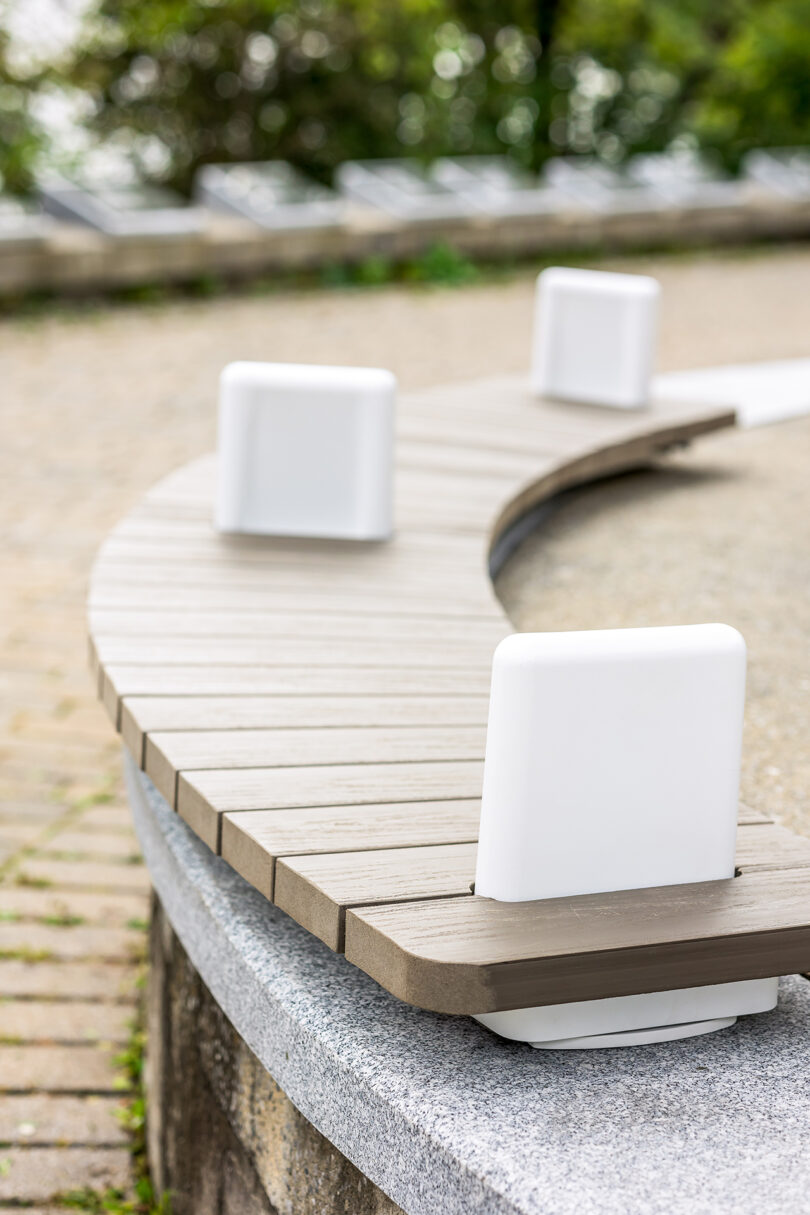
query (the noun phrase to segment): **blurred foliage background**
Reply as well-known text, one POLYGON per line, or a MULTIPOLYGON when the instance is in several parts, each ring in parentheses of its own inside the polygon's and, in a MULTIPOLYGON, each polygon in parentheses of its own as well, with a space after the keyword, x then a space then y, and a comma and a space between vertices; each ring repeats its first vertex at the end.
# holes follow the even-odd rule
POLYGON ((552 154, 593 153, 614 164, 633 153, 683 146, 712 148, 732 170, 750 147, 810 144, 810 0, 380 0, 91 0, 68 46, 48 59, 15 46, 3 18, 19 0, 0 0, 0 172, 9 189, 26 189, 36 170, 51 161, 85 155, 93 140, 134 161, 143 174, 188 188, 196 166, 207 161, 284 158, 327 181, 336 164, 350 158, 508 152, 535 170, 552 154), (64 135, 67 127, 85 132, 84 142, 64 135))

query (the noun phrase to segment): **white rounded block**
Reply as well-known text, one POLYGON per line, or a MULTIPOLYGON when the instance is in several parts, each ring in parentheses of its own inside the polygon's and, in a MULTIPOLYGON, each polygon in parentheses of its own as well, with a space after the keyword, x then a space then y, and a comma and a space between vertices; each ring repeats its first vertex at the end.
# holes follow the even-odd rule
POLYGON ((642 408, 649 400, 656 342, 659 284, 652 277, 577 269, 551 268, 542 272, 537 280, 531 374, 532 391, 538 395, 567 401, 627 408, 642 408))
POLYGON ((519 901, 729 878, 734 872, 746 661, 745 641, 737 631, 720 623, 696 626, 512 635, 499 644, 494 654, 475 893, 504 901, 519 901))
POLYGON ((396 379, 390 372, 381 369, 238 362, 226 366, 220 380, 217 493, 214 523, 220 531, 365 540, 389 538, 393 528, 393 455, 396 379))
MULTIPOLYGON (((746 665, 745 643, 739 632, 723 624, 697 626, 513 635, 499 645, 494 655, 475 890, 477 895, 504 901, 527 901, 609 891, 727 879, 734 876, 737 814, 746 665)), ((667 1026, 670 1038, 694 1032, 694 1022, 710 1022, 772 1007, 776 999, 775 980, 766 980, 492 1014, 478 1018, 496 1032, 540 1045, 557 1045, 564 1039, 622 1035, 667 1026)))

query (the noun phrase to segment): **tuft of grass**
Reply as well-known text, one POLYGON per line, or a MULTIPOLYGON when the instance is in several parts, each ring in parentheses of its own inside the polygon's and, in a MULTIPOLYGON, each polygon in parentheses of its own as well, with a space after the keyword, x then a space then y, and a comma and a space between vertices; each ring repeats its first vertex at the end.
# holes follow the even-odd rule
POLYGON ((398 262, 381 254, 372 254, 355 264, 333 263, 324 266, 320 272, 319 281, 322 286, 337 289, 351 287, 378 287, 394 283, 427 284, 456 286, 478 281, 480 276, 478 268, 449 242, 436 242, 414 259, 398 262))
POLYGON ((60 1193, 52 1200, 54 1207, 88 1212, 92 1215, 171 1215, 171 1197, 169 1193, 155 1194, 149 1177, 146 1153, 146 1110, 143 1071, 146 1040, 143 1001, 138 1004, 137 1014, 130 1027, 130 1035, 124 1047, 115 1057, 114 1061, 118 1071, 114 1086, 123 1092, 123 1101, 116 1111, 116 1117, 129 1136, 135 1178, 131 1197, 116 1189, 94 1190, 91 1186, 60 1193))
POLYGON ((80 811, 104 804, 110 804, 115 799, 115 791, 112 789, 102 789, 91 793, 72 801, 69 808, 73 811, 80 811))
POLYGON ((14 881, 17 886, 21 887, 37 889, 45 889, 52 886, 52 881, 44 877, 36 877, 21 871, 15 877, 14 881))
POLYGON ((144 932, 148 931, 148 921, 135 917, 127 920, 126 923, 126 927, 131 930, 144 932))
POLYGON ((467 285, 478 280, 479 272, 473 263, 448 242, 437 242, 405 267, 405 278, 410 281, 449 286, 467 285))
POLYGON ((396 280, 396 265, 389 258, 376 254, 363 259, 354 269, 352 277, 353 281, 363 286, 380 286, 396 280))
POLYGON ((64 913, 66 914, 56 914, 43 917, 43 922, 49 926, 60 927, 78 927, 86 922, 84 917, 64 913))
POLYGON ((212 273, 202 273, 190 281, 187 286, 188 294, 201 298, 208 298, 222 294, 225 289, 225 282, 218 276, 212 273))
POLYGON ((120 288, 113 294, 123 302, 147 305, 151 305, 164 303, 171 295, 167 285, 156 282, 151 282, 120 288))
POLYGON ((88 1187, 78 1190, 64 1192, 56 1196, 54 1200, 61 1208, 88 1212, 92 1215, 171 1215, 171 1207, 169 1195, 163 1195, 156 1201, 152 1195, 150 1186, 148 1192, 139 1193, 137 1184, 135 1201, 126 1198, 122 1191, 114 1189, 96 1191, 88 1187))
POLYGON ((136 1215, 171 1215, 171 1199, 168 1193, 156 1196, 149 1177, 146 1150, 146 1107, 144 1081, 144 1063, 146 1040, 143 1000, 138 1003, 138 1011, 130 1029, 130 1036, 124 1048, 115 1058, 115 1063, 119 1070, 117 1079, 121 1087, 129 1090, 130 1096, 117 1110, 117 1117, 130 1136, 130 1145, 136 1177, 135 1184, 136 1200, 132 1206, 120 1208, 121 1211, 132 1212, 136 1215))
POLYGON ((37 963, 53 960, 55 955, 50 949, 35 949, 27 947, 17 947, 19 948, 0 949, 0 961, 20 961, 28 963, 37 963))

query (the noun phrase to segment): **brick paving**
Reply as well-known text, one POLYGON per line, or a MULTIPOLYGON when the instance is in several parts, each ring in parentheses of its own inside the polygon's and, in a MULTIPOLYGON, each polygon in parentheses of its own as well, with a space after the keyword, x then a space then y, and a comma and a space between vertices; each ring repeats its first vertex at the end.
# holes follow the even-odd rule
MULTIPOLYGON (((123 1099, 116 1056, 134 1010, 149 886, 131 829, 120 779, 119 745, 95 696, 86 667, 84 600, 93 553, 108 530, 157 478, 213 445, 216 378, 223 364, 238 357, 390 366, 406 389, 526 367, 533 281, 528 274, 503 284, 455 292, 390 290, 214 300, 149 308, 82 311, 0 323, 3 440, 0 444, 0 1115, 0 1210, 25 1206, 29 1215, 59 1215, 59 1195, 73 1189, 131 1189, 133 1165, 116 1111, 123 1099)), ((806 288, 810 252, 784 249, 741 258, 659 260, 630 267, 659 274, 666 290, 661 364, 665 367, 806 353, 810 300, 806 288)))

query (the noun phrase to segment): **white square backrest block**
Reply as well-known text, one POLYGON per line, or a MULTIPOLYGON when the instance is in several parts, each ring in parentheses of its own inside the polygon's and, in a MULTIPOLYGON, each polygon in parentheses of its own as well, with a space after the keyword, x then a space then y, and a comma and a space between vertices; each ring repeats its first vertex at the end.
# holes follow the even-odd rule
POLYGON ((389 538, 393 527, 393 455, 396 379, 390 372, 381 369, 245 362, 235 362, 223 369, 220 384, 216 525, 221 531, 366 540, 389 538))
POLYGON ((534 394, 567 401, 630 408, 639 408, 648 403, 654 360, 660 287, 656 280, 647 276, 551 267, 540 274, 537 281, 532 356, 531 383, 534 394))
POLYGON ((519 901, 728 878, 734 874, 746 659, 745 642, 730 626, 712 625, 515 635, 500 643, 494 655, 475 893, 503 901, 519 901))

